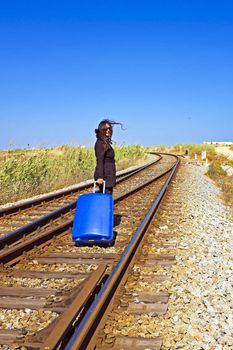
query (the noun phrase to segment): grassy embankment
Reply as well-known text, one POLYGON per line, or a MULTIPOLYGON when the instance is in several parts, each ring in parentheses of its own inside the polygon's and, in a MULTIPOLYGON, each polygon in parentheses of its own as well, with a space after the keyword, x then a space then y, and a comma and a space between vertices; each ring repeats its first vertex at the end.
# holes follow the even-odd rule
MULTIPOLYGON (((189 151, 189 159, 195 159, 195 153, 198 161, 202 161, 201 158, 202 151, 206 151, 207 159, 209 165, 209 169, 206 174, 208 176, 212 179, 221 190, 221 197, 229 207, 233 208, 233 176, 227 176, 226 172, 220 167, 223 165, 229 165, 233 168, 233 161, 228 159, 222 155, 218 154, 216 151, 215 146, 207 144, 178 144, 170 147, 162 146, 152 147, 148 148, 152 151, 153 150, 160 152, 169 152, 177 154, 184 155, 186 149, 190 150, 189 151)), ((229 148, 233 151, 233 145, 229 148)))
MULTIPOLYGON (((95 165, 95 158, 93 149, 65 146, 61 146, 63 147, 50 149, 0 151, 0 184, 1 188, 0 197, 0 204, 10 202, 51 191, 83 181, 92 178, 95 165)), ((138 164, 143 161, 146 157, 144 148, 138 145, 115 147, 114 146, 117 170, 123 169, 129 166, 138 164)))

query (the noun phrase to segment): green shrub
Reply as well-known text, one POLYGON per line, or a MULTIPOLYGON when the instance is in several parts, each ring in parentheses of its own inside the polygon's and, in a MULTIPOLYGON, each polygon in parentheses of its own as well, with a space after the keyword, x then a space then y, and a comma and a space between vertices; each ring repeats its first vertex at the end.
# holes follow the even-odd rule
POLYGON ((17 193, 27 193, 35 190, 42 183, 46 176, 48 172, 49 166, 49 162, 47 157, 45 155, 41 156, 31 156, 27 158, 23 157, 12 157, 8 159, 1 165, 0 172, 0 179, 1 189, 4 190, 8 193, 16 194, 17 193))

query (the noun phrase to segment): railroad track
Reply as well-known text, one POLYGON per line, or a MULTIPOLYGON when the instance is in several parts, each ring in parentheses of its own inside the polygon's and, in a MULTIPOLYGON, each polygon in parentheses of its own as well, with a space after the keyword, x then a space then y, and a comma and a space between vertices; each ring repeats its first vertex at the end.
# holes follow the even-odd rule
MULTIPOLYGON (((80 348, 86 349, 86 340, 76 337, 76 332, 80 333, 80 328, 90 313, 89 308, 108 287, 109 282, 113 275, 121 275, 118 269, 129 269, 121 264, 126 256, 131 256, 126 265, 129 265, 135 248, 140 240, 139 233, 143 225, 147 226, 165 191, 177 164, 177 159, 170 155, 163 155, 160 165, 160 169, 151 167, 143 184, 138 185, 138 180, 134 180, 136 185, 131 183, 131 188, 127 190, 123 183, 117 187, 115 199, 115 229, 117 233, 114 246, 106 248, 96 246, 90 247, 77 247, 71 240, 72 218, 66 218, 59 224, 24 240, 2 251, 0 258, 2 265, 0 273, 1 279, 0 286, 0 313, 2 325, 0 329, 0 344, 5 347, 16 346, 34 349, 55 349, 70 346, 79 349, 74 344, 79 338, 80 348), (72 346, 68 344, 71 332, 75 332, 71 341, 72 346)), ((108 309, 107 301, 103 301, 108 309)))
MULTIPOLYGON (((94 182, 90 180, 82 184, 74 186, 70 188, 57 191, 53 193, 42 195, 35 198, 0 209, 0 249, 4 246, 5 241, 4 237, 9 235, 9 233, 15 232, 18 236, 29 233, 32 230, 39 226, 43 226, 51 220, 58 217, 63 213, 66 213, 70 208, 75 207, 77 197, 84 192, 91 191, 94 182)), ((134 176, 144 170, 147 169, 156 164, 161 160, 161 156, 154 154, 155 160, 145 165, 129 170, 117 172, 117 182, 125 181, 132 176, 134 176)))
MULTIPOLYGON (((40 216, 44 213, 44 209, 41 213, 41 206, 45 207, 46 203, 41 203, 41 199, 36 199, 29 202, 35 204, 31 207, 24 208, 28 203, 23 204, 23 209, 20 205, 14 206, 14 208, 8 208, 2 219, 2 227, 11 225, 11 218, 13 222, 17 221, 19 226, 24 225, 9 233, 5 234, 2 231, 2 237, 0 237, 0 249, 3 251, 14 245, 24 241, 29 237, 42 233, 57 224, 57 226, 73 217, 77 199, 80 194, 92 190, 93 186, 93 181, 88 181, 87 185, 77 186, 75 197, 74 194, 70 194, 70 190, 67 192, 62 191, 64 197, 62 204, 66 200, 66 204, 57 209, 52 211, 51 205, 52 203, 52 207, 60 205, 60 197, 57 204, 57 198, 53 198, 54 194, 48 196, 47 201, 49 201, 46 215, 40 216), (25 225, 23 224, 26 216, 28 222, 36 210, 38 210, 37 219, 30 222, 25 225), (8 213, 8 211, 16 210, 17 207, 16 213, 8 213), (22 217, 24 221, 21 221, 22 217), (9 214, 6 218, 7 213, 9 214)), ((130 184, 131 187, 136 185, 134 184, 138 182, 139 184, 145 182, 145 178, 151 178, 155 170, 159 175, 162 164, 160 165, 161 156, 156 155, 156 160, 146 165, 140 167, 131 171, 120 173, 119 177, 117 180, 117 185, 115 193, 121 191, 130 184)), ((54 196, 58 196, 57 192, 54 196)), ((1 259, 1 252, 0 254, 0 261, 1 259)))

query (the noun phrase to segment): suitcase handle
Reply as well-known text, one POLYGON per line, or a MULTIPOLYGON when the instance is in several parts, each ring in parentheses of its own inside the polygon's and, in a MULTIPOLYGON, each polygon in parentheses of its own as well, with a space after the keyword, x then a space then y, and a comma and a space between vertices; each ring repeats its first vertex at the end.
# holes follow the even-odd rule
MULTIPOLYGON (((93 193, 97 192, 96 191, 96 185, 97 181, 94 181, 94 186, 93 193)), ((105 192, 105 181, 103 181, 103 195, 105 192)))

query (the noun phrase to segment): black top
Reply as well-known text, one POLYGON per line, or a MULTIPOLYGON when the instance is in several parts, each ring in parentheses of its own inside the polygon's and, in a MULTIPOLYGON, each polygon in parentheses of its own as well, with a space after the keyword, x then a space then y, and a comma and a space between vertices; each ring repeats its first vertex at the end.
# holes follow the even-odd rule
POLYGON ((106 181, 106 187, 114 187, 116 183, 116 173, 115 160, 114 155, 115 157, 114 151, 111 145, 109 143, 107 151, 104 148, 104 143, 101 139, 97 139, 95 146, 96 166, 94 174, 94 179, 96 180, 102 178, 106 181))

